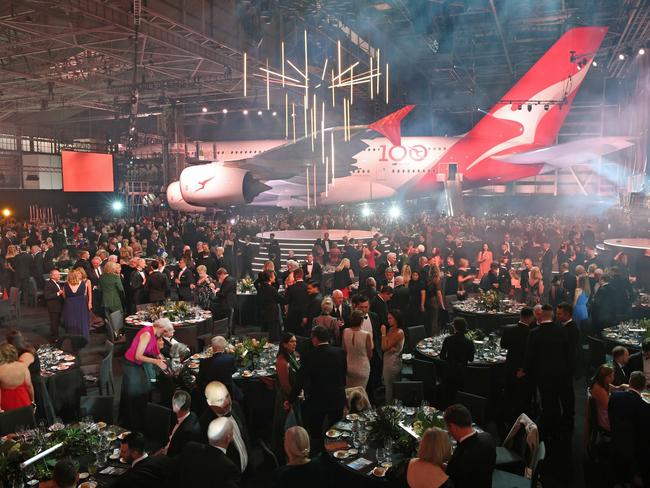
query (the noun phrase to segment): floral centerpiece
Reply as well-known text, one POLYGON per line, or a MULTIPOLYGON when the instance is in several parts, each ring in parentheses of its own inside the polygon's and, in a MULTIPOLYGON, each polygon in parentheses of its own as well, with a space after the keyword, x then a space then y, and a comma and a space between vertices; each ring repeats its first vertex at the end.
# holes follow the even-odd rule
POLYGON ((23 482, 23 473, 20 467, 21 463, 41 452, 59 443, 63 443, 62 447, 34 464, 35 479, 42 480, 52 479, 52 470, 58 459, 66 457, 75 458, 95 454, 100 444, 100 435, 98 430, 94 425, 84 428, 77 426, 70 426, 45 434, 35 430, 28 436, 10 436, 0 444, 0 466, 1 480, 10 483, 6 486, 11 486, 11 482, 23 482))
POLYGON ((404 431, 399 425, 400 422, 403 416, 403 412, 398 408, 391 406, 387 406, 377 409, 377 413, 374 419, 369 422, 370 429, 369 438, 372 442, 382 443, 386 438, 390 438, 394 441, 397 441, 402 435, 404 431))
POLYGON ((241 294, 255 294, 257 290, 255 289, 254 282, 250 277, 246 277, 238 281, 237 286, 237 292, 241 294))
POLYGON ((194 312, 188 303, 183 301, 174 302, 172 301, 168 301, 161 305, 154 305, 147 307, 144 313, 146 320, 153 322, 161 318, 167 318, 173 322, 180 322, 186 319, 194 317, 194 312))
POLYGON ((265 350, 267 346, 267 339, 263 337, 260 341, 254 338, 245 338, 245 339, 234 344, 229 350, 229 352, 235 355, 239 364, 243 367, 251 366, 254 370, 260 356, 265 350))
POLYGON ((481 341, 485 339, 485 334, 482 330, 478 329, 472 329, 465 332, 465 336, 469 339, 473 341, 481 341))
POLYGON ((477 304, 482 308, 487 311, 499 311, 501 302, 503 295, 495 290, 487 290, 489 291, 480 290, 479 298, 478 296, 477 300, 477 304))

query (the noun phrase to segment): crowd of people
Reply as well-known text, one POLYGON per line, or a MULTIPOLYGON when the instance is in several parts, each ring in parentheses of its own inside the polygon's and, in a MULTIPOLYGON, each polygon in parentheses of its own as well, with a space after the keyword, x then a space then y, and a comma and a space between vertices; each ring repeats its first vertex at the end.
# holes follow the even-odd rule
MULTIPOLYGON (((332 426, 348 412, 393 401, 393 384, 400 379, 409 326, 424 325, 428 337, 449 330, 439 357, 445 362, 437 406, 444 409, 447 431, 459 443, 452 455, 448 437, 435 429, 424 433, 417 455, 403 470, 405 484, 420 487, 424 479, 436 481, 429 486, 490 487, 495 448, 491 435, 474 431, 470 412, 455 401, 476 352, 464 319, 452 315, 451 302, 494 289, 500 296, 525 303, 518 324, 504 328, 500 345, 507 350, 504 409, 509 425, 522 412, 539 419, 543 439, 569 441, 574 427, 575 401, 573 385, 586 335, 616 324, 628 316, 638 290, 648 287, 650 252, 633 263, 624 252, 609 256, 596 253, 596 243, 613 232, 626 230, 597 219, 585 223, 569 218, 518 217, 490 218, 434 216, 416 213, 397 221, 382 222, 373 238, 363 242, 348 237, 334 243, 325 228, 371 227, 370 218, 336 209, 325 215, 301 212, 212 222, 163 215, 132 224, 123 219, 77 219, 50 225, 5 221, 0 242, 3 289, 19 289, 25 297, 42 289, 49 316, 51 339, 56 341, 61 324, 67 333, 89 339, 92 328, 100 329, 111 312, 133 313, 139 305, 168 299, 190 301, 212 311, 215 319, 230 317, 237 306, 237 279, 246 276, 256 280, 258 316, 271 341, 279 344, 272 449, 289 463, 277 472, 278 486, 300 486, 320 468, 309 456, 322 450, 323 426, 332 426), (256 232, 286 228, 324 228, 303 263, 291 258, 271 235, 263 271, 252 272, 256 232)), ((247 400, 231 378, 236 368, 224 337, 212 338, 212 357, 201 360, 195 391, 176 391, 171 406, 178 419, 168 442, 155 456, 145 456, 142 437, 143 413, 150 394, 152 376, 167 369, 174 327, 164 318, 142 328, 127 347, 122 364, 121 423, 134 431, 123 442, 123 457, 133 464, 117 486, 161 486, 171 479, 205 481, 199 476, 223 476, 225 486, 237 486, 251 473, 251 444, 241 406, 247 400)), ((647 452, 648 409, 631 396, 643 390, 650 378, 650 344, 636 355, 614 350, 615 366, 599 368, 591 389, 603 438, 635 445, 634 455, 615 459, 630 478, 646 476, 641 454, 647 452), (616 426, 624 426, 625 442, 616 426)), ((39 402, 34 376, 34 348, 8 340, 0 346, 0 379, 2 410, 39 402)))

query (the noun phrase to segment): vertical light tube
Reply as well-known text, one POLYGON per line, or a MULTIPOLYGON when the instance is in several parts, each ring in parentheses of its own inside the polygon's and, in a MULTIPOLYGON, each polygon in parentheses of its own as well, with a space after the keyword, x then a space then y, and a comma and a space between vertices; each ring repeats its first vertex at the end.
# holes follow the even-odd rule
POLYGON ((292 103, 292 115, 293 135, 293 141, 295 144, 296 140, 296 120, 295 103, 292 103))
POLYGON ((370 60, 370 97, 372 101, 374 98, 374 94, 373 75, 373 58, 371 55, 370 60))
POLYGON ((332 107, 335 107, 335 97, 334 78, 334 71, 332 68, 331 73, 331 78, 332 76, 331 82, 332 86, 331 90, 332 98, 332 107))
POLYGON ((380 49, 377 49, 377 64, 376 62, 377 68, 377 72, 376 89, 376 94, 379 95, 379 73, 381 64, 380 63, 380 49))
POLYGON ((351 66, 350 75, 350 104, 353 104, 354 98, 354 89, 353 91, 354 83, 354 75, 353 71, 354 69, 354 65, 351 66))
POLYGON ((243 68, 244 88, 244 97, 248 96, 247 95, 247 54, 248 53, 244 52, 244 59, 243 64, 244 64, 243 68))
POLYGON ((329 182, 328 184, 329 178, 329 158, 325 158, 325 193, 326 199, 328 196, 328 188, 329 182))
POLYGON ((385 86, 385 99, 387 105, 389 102, 389 66, 387 62, 386 64, 385 77, 386 88, 385 86))
POLYGON ((266 60, 266 92, 267 110, 271 109, 270 108, 270 87, 269 72, 269 68, 268 57, 266 60))
POLYGON ((334 134, 333 129, 330 134, 331 136, 330 141, 331 139, 331 157, 332 177, 332 185, 334 184, 335 180, 335 160, 334 156, 335 152, 334 141, 334 134))
POLYGON ((289 126, 288 121, 289 117, 288 110, 288 93, 285 93, 285 139, 288 139, 289 135, 289 126))
POLYGON ((281 61, 282 67, 281 65, 282 82, 282 86, 285 87, 285 44, 283 40, 281 43, 281 61))
POLYGON ((306 167, 306 178, 307 198, 307 208, 309 211, 310 207, 310 188, 309 171, 309 167, 306 167))

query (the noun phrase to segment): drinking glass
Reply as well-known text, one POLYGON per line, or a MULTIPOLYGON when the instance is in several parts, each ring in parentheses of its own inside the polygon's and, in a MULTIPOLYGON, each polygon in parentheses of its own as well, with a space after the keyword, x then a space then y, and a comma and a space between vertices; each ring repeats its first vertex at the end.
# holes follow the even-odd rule
POLYGON ((106 464, 108 453, 106 450, 102 450, 97 453, 97 464, 102 465, 106 464))
POLYGON ((423 399, 421 403, 421 407, 423 410, 427 410, 428 409, 430 405, 428 400, 424 399, 423 399))
POLYGON ((35 468, 33 464, 30 465, 24 468, 23 473, 27 481, 28 482, 34 478, 35 476, 35 468))
POLYGON ((360 452, 362 453, 366 453, 367 451, 367 433, 365 429, 362 430, 358 432, 358 438, 360 446, 360 452))
POLYGON ((359 448, 361 445, 360 436, 360 432, 354 432, 352 436, 352 444, 354 448, 359 449, 359 448))
POLYGON ((378 448, 376 454, 377 464, 380 465, 384 462, 385 462, 386 457, 384 448, 378 448))
POLYGON ((389 454, 392 453, 393 446, 393 442, 392 438, 388 437, 387 436, 384 440, 384 449, 387 455, 391 455, 389 454))

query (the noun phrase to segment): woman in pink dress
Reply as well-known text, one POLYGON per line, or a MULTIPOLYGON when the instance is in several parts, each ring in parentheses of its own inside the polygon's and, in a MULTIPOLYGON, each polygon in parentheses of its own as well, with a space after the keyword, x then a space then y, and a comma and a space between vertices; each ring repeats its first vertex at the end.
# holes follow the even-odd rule
POLYGON ((143 326, 138 332, 124 356, 122 390, 120 401, 120 424, 132 430, 141 430, 143 425, 143 416, 149 396, 151 386, 150 377, 154 375, 156 370, 146 369, 155 366, 162 370, 167 368, 166 362, 159 350, 158 339, 164 337, 171 338, 174 333, 174 329, 169 319, 163 318, 155 321, 153 326, 143 326))

